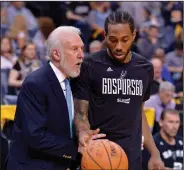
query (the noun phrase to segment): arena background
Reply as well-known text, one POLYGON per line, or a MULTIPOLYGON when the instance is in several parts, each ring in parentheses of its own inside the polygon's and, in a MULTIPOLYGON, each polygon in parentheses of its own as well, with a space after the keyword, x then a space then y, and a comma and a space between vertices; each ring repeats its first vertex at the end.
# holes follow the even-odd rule
MULTIPOLYGON (((55 28, 62 25, 71 25, 80 28, 82 32, 82 38, 85 44, 85 57, 88 57, 89 54, 97 51, 105 47, 104 41, 104 31, 103 29, 104 21, 111 11, 120 10, 128 11, 132 15, 135 20, 137 33, 136 39, 132 47, 132 50, 142 55, 152 62, 152 58, 157 58, 161 64, 154 65, 154 71, 156 75, 152 87, 152 95, 158 94, 159 84, 164 81, 171 82, 175 87, 175 92, 172 99, 175 103, 175 109, 179 111, 181 119, 181 124, 177 134, 183 137, 183 2, 175 1, 169 2, 165 1, 159 2, 148 2, 144 1, 140 2, 118 2, 114 1, 108 2, 98 2, 76 1, 71 2, 57 1, 53 2, 45 1, 29 1, 25 2, 1 2, 1 130, 10 143, 17 97, 19 91, 24 78, 32 71, 40 67, 49 60, 46 51, 46 40, 50 32, 55 28), (28 42, 32 42, 35 46, 25 55, 21 54, 28 42), (35 55, 34 62, 34 67, 30 67, 26 60, 27 55, 35 55), (23 66, 19 68, 16 63, 22 60, 23 66), (178 53, 182 56, 178 57, 178 53)), ((159 131, 159 124, 155 121, 156 113, 156 108, 145 108, 146 113, 150 128, 153 135, 159 131)), ((2 160, 6 154, 6 150, 5 153, 1 152, 2 160)))

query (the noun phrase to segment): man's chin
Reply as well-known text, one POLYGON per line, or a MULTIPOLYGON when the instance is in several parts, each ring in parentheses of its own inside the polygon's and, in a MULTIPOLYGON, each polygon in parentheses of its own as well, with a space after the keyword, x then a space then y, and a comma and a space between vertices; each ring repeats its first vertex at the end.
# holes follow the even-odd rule
POLYGON ((75 78, 79 76, 80 74, 80 72, 74 72, 70 74, 70 76, 71 78, 75 78))

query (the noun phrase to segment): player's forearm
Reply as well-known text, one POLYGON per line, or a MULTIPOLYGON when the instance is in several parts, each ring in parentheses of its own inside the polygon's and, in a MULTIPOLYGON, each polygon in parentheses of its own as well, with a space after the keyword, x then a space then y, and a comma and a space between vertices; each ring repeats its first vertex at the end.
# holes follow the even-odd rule
POLYGON ((151 133, 148 125, 146 117, 144 112, 142 111, 143 112, 142 115, 142 134, 144 137, 144 147, 148 150, 151 155, 159 156, 160 154, 156 146, 151 133))
POLYGON ((75 115, 74 122, 76 127, 76 131, 77 135, 80 133, 78 132, 90 130, 90 126, 88 118, 88 101, 75 99, 74 101, 75 111, 75 115))

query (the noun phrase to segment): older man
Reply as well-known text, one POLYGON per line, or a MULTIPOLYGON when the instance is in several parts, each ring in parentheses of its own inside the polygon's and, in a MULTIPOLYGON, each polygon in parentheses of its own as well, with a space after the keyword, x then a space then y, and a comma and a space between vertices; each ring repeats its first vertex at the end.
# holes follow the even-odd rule
POLYGON ((51 61, 41 68, 29 75, 25 80, 19 94, 14 124, 13 134, 13 138, 8 159, 6 170, 39 170, 43 169, 48 170, 65 170, 71 166, 71 160, 75 160, 77 152, 77 146, 75 143, 72 125, 74 114, 73 103, 69 78, 78 76, 80 72, 80 68, 83 57, 83 43, 80 37, 80 30, 74 27, 66 26, 59 27, 52 32, 49 37, 47 43, 47 51, 51 61))
MULTIPOLYGON (((176 105, 174 101, 173 102, 174 91, 175 93, 175 88, 172 83, 165 81, 163 82, 161 82, 159 88, 159 92, 156 94, 151 96, 149 100, 145 102, 144 108, 145 107, 153 107, 155 109, 155 113, 156 117, 155 116, 156 125, 156 129, 159 127, 157 126, 161 116, 162 111, 165 109, 174 109, 176 105)), ((157 131, 159 130, 155 130, 157 131)))

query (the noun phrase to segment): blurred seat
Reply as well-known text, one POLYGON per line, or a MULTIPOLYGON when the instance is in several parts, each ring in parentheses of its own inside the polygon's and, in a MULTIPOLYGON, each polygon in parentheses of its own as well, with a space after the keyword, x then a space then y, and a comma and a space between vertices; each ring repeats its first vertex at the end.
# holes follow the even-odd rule
POLYGON ((13 95, 4 95, 3 100, 3 104, 8 105, 16 105, 17 103, 17 97, 19 96, 13 95))
POLYGON ((145 109, 144 107, 144 112, 146 116, 148 123, 149 126, 151 131, 152 131, 154 125, 155 117, 155 109, 151 107, 146 107, 145 109))
POLYGON ((8 92, 8 81, 9 73, 10 69, 1 69, 1 104, 3 104, 3 98, 8 92))
POLYGON ((7 120, 12 120, 13 122, 14 118, 16 109, 16 105, 1 105, 1 127, 2 129, 4 125, 7 120))

